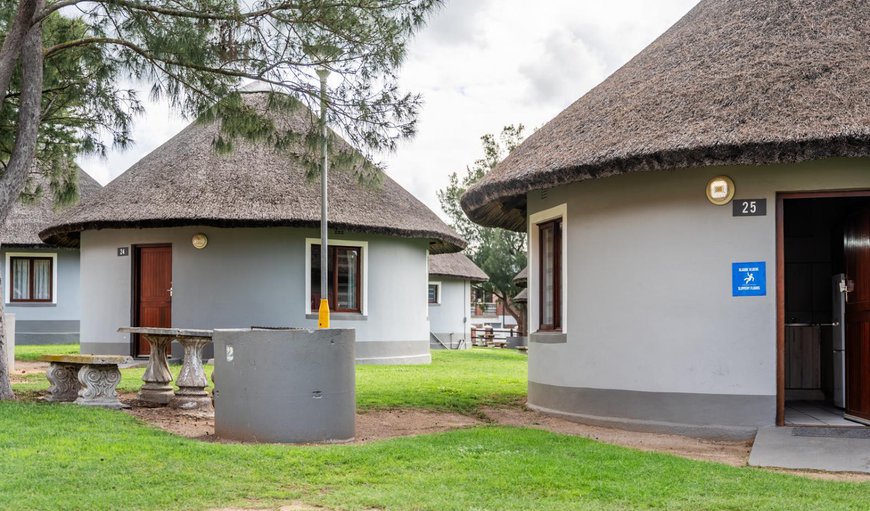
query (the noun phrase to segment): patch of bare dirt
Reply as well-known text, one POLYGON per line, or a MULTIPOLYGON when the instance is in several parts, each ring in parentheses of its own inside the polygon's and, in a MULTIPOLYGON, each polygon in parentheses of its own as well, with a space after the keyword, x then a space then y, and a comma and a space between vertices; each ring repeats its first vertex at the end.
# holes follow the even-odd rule
POLYGON ((747 463, 752 441, 722 441, 704 440, 685 436, 639 432, 583 424, 547 415, 524 408, 513 407, 509 408, 485 408, 483 414, 495 424, 541 429, 557 433, 583 437, 603 442, 646 451, 662 452, 697 460, 718 462, 734 466, 743 466, 747 463))
POLYGON ((125 412, 153 426, 173 434, 190 438, 208 441, 216 440, 214 432, 214 415, 210 412, 180 410, 167 407, 148 406, 137 400, 135 394, 125 394, 120 396, 120 400, 125 404, 131 406, 125 412))
MULTIPOLYGON (((422 410, 400 410, 371 411, 357 414, 355 437, 353 443, 363 443, 396 437, 429 434, 484 424, 480 419, 453 413, 445 413, 422 410)), ((153 426, 176 435, 208 441, 221 441, 215 435, 213 413, 180 410, 164 407, 156 407, 139 406, 134 394, 125 394, 120 398, 124 403, 132 406, 124 411, 153 426)))
POLYGON ((357 414, 356 429, 356 442, 366 442, 400 436, 407 436, 429 434, 456 429, 482 425, 482 421, 476 418, 454 413, 409 409, 391 410, 370 411, 357 414))
POLYGON ((12 383, 20 383, 25 382, 28 375, 37 374, 44 375, 49 366, 49 364, 45 362, 19 361, 16 360, 15 365, 15 370, 9 374, 12 383))

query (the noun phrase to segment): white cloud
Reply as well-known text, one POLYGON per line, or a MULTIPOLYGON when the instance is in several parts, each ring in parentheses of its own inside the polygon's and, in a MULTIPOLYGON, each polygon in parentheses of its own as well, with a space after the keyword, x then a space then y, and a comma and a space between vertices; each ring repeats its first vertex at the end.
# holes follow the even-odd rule
MULTIPOLYGON (((425 101, 419 120, 418 135, 412 140, 401 143, 397 153, 384 156, 389 175, 439 213, 436 191, 446 185, 449 173, 461 170, 480 156, 480 135, 498 132, 504 125, 522 123, 530 129, 539 127, 630 59, 691 9, 698 0, 611 0, 607 2, 583 0, 451 0, 436 14, 412 42, 400 80, 405 89, 422 93, 425 101)), ((134 135, 137 144, 126 152, 112 152, 106 160, 83 159, 82 166, 105 184, 188 124, 161 104, 148 104, 148 114, 138 122, 134 135)))

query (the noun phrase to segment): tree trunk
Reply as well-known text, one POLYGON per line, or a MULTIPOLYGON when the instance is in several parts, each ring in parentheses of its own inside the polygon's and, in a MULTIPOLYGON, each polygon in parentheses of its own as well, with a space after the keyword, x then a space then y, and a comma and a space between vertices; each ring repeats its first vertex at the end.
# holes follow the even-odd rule
POLYGON ((525 331, 524 318, 523 313, 516 308, 511 298, 504 302, 504 306, 513 318, 514 317, 517 322, 518 335, 523 336, 525 331))
MULTIPOLYGON (((4 299, 0 290, 0 401, 5 400, 16 399, 12 390, 9 372, 9 368, 7 362, 7 352, 6 333, 4 299)), ((5 287, 5 281, 2 286, 5 287)))
POLYGON ((20 0, 17 12, 9 27, 0 52, 0 107, 3 106, 18 59, 21 54, 24 41, 39 4, 41 9, 41 1, 35 0, 20 0))
POLYGON ((518 335, 522 336, 524 331, 524 321, 523 314, 518 310, 514 306, 512 299, 508 298, 506 294, 495 293, 497 298, 502 301, 502 305, 505 309, 517 322, 518 335))
MULTIPOLYGON (((43 56, 41 23, 30 28, 21 49, 22 87, 17 126, 17 134, 13 152, 5 172, 0 179, 0 226, 4 223, 10 210, 19 198, 26 181, 27 174, 34 162, 40 117, 43 80, 43 56)), ((4 282, 0 289, 0 400, 14 398, 8 371, 6 355, 6 344, 3 299, 4 282)), ((35 10, 41 10, 44 0, 35 0, 35 10)))

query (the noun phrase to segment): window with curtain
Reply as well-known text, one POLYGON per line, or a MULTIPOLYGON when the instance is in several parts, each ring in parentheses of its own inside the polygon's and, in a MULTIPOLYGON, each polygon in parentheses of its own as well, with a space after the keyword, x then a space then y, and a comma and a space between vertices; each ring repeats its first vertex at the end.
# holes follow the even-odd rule
POLYGON ((539 329, 545 331, 555 331, 561 329, 561 274, 562 268, 561 253, 562 223, 561 219, 555 219, 538 225, 539 232, 540 308, 540 324, 539 329))
POLYGON ((53 259, 42 257, 10 257, 10 302, 53 302, 53 259))
MULTIPOLYGON (((328 246, 328 271, 329 293, 327 297, 331 310, 335 312, 361 312, 361 261, 362 247, 328 246)), ((318 310, 321 297, 320 281, 321 257, 321 245, 311 245, 311 273, 310 277, 311 287, 311 311, 318 310)))

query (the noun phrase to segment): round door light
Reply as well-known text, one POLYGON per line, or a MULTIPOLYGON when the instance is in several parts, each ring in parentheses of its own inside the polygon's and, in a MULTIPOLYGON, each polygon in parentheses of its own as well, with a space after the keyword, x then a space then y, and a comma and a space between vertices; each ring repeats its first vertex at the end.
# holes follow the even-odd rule
POLYGON ((731 202, 735 194, 735 186, 733 180, 726 176, 719 176, 711 179, 707 184, 706 193, 708 199, 712 204, 722 206, 731 202))
POLYGON ((200 250, 205 248, 208 243, 208 239, 206 235, 202 233, 197 233, 192 238, 192 244, 195 248, 200 250))

